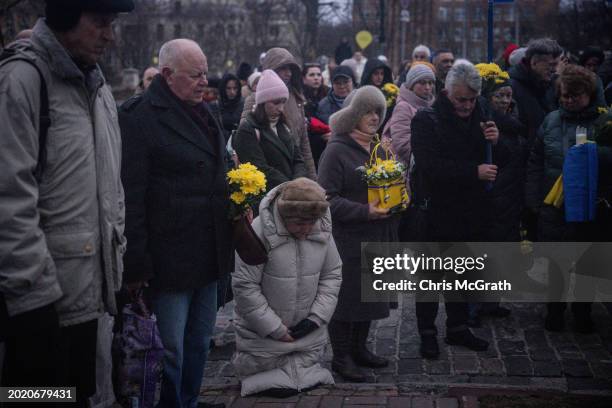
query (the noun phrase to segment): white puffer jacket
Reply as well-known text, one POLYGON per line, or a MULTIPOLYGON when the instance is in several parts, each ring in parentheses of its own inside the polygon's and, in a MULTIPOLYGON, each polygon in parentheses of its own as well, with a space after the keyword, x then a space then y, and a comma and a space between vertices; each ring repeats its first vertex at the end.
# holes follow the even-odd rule
POLYGON ((331 233, 331 216, 329 212, 317 222, 309 236, 304 240, 296 240, 288 232, 277 210, 276 199, 284 187, 282 183, 266 195, 260 206, 260 216, 253 221, 253 228, 268 250, 268 263, 256 266, 245 265, 236 253, 236 267, 232 277, 232 285, 236 304, 234 324, 236 331, 236 353, 233 360, 236 370, 242 382, 241 394, 245 396, 271 388, 291 388, 299 390, 321 384, 333 384, 332 373, 318 365, 328 339, 327 325, 334 312, 341 283, 341 260, 331 233), (307 317, 320 325, 319 329, 300 339, 290 343, 278 341, 288 329, 307 317))

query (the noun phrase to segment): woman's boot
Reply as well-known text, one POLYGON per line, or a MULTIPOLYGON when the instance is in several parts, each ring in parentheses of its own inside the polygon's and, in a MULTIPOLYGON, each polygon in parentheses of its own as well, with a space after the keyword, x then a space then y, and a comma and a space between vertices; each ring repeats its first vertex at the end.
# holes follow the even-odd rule
POLYGON ((385 358, 375 355, 367 349, 367 340, 369 333, 371 321, 367 321, 365 322, 353 322, 354 326, 352 340, 352 355, 355 362, 360 366, 372 368, 380 368, 388 366, 389 361, 385 358))
POLYGON ((347 322, 339 321, 332 319, 329 324, 328 329, 331 343, 333 351, 332 370, 341 375, 346 381, 353 382, 366 382, 366 377, 362 370, 357 366, 350 353, 351 345, 352 322, 347 322))

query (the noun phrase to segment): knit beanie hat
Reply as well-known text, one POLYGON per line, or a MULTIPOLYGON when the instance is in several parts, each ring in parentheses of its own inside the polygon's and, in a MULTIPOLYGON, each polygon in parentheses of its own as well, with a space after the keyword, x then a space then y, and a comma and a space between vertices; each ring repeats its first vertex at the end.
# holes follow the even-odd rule
POLYGON ((249 88, 253 89, 253 87, 256 81, 261 78, 261 73, 259 72, 254 72, 249 76, 247 81, 248 85, 249 88))
POLYGON ((288 99, 289 97, 289 92, 287 87, 278 75, 272 70, 264 70, 258 83, 258 84, 255 96, 255 101, 257 105, 270 101, 283 98, 288 99))
POLYGON ((282 192, 277 200, 277 207, 280 214, 285 220, 293 218, 309 220, 315 220, 321 218, 327 211, 329 207, 329 203, 326 199, 326 194, 324 189, 315 182, 306 178, 302 177, 285 183, 282 188, 282 192))
POLYGON ((527 48, 524 47, 513 50, 508 59, 510 67, 511 66, 515 66, 519 64, 520 64, 524 57, 525 57, 527 48))
POLYGON ((414 64, 406 74, 405 86, 410 89, 418 82, 422 80, 428 80, 435 81, 435 76, 433 71, 427 65, 423 64, 414 64))

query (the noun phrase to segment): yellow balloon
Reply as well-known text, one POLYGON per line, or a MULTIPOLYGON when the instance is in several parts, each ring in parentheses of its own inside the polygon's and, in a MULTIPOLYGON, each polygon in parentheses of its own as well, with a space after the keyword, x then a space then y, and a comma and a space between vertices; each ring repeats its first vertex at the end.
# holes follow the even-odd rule
POLYGON ((373 38, 371 33, 368 31, 363 30, 357 33, 355 38, 356 40, 357 45, 363 50, 369 46, 372 42, 373 38))

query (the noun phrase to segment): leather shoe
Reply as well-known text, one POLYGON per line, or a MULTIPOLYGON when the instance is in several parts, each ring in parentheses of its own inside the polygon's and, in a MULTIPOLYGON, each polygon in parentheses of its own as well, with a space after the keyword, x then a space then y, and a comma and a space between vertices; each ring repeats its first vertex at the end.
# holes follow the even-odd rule
POLYGON ((367 381, 365 375, 361 369, 354 362, 352 357, 348 354, 344 354, 339 356, 334 356, 332 363, 332 370, 339 374, 346 380, 350 382, 357 382, 359 383, 367 381))
POLYGON ((376 355, 368 350, 366 347, 352 354, 354 362, 359 366, 373 368, 382 368, 388 366, 389 362, 387 359, 376 355))
POLYGON ((469 329, 465 329, 460 331, 451 333, 447 333, 445 340, 446 343, 450 345, 458 345, 463 346, 474 351, 484 351, 488 349, 489 343, 485 340, 479 338, 473 335, 469 329))

